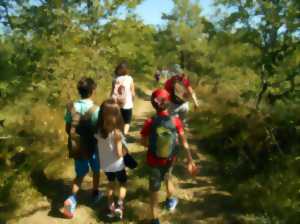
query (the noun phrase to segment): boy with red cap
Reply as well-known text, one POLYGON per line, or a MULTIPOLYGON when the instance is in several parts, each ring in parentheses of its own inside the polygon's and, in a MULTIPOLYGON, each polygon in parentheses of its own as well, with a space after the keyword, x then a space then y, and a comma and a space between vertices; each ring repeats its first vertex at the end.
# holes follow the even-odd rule
POLYGON ((157 89, 152 93, 151 102, 157 113, 154 117, 147 119, 141 132, 142 140, 142 145, 148 148, 147 157, 147 163, 150 169, 149 178, 149 187, 151 194, 151 200, 150 204, 152 217, 151 224, 160 224, 156 209, 158 206, 158 196, 162 181, 165 180, 167 194, 167 198, 165 202, 166 207, 171 211, 175 209, 178 201, 174 196, 173 198, 174 187, 171 181, 171 174, 173 166, 179 146, 179 141, 181 141, 183 148, 186 150, 188 162, 188 172, 193 175, 197 173, 197 168, 193 161, 187 140, 184 134, 184 130, 182 122, 178 116, 170 116, 168 109, 170 102, 170 94, 165 89, 157 89))

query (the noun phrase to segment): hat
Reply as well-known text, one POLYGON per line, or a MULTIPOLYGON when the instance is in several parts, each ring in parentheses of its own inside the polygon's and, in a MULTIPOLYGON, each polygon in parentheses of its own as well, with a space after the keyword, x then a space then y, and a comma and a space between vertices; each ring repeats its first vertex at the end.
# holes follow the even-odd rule
POLYGON ((169 92, 167 90, 163 89, 157 89, 152 93, 151 97, 151 101, 156 104, 159 105, 161 105, 170 101, 171 98, 169 92))
POLYGON ((174 64, 170 67, 169 71, 170 71, 172 75, 176 75, 184 73, 183 72, 183 70, 179 64, 174 64))

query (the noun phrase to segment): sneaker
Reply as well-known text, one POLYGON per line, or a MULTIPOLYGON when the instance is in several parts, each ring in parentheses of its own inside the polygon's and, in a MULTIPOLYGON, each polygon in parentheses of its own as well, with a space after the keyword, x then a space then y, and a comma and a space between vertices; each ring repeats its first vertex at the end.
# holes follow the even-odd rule
POLYGON ((70 219, 74 217, 75 212, 77 203, 76 199, 74 195, 71 196, 64 201, 63 215, 67 218, 71 218, 70 219))
POLYGON ((100 200, 103 196, 103 194, 99 191, 93 191, 92 195, 92 199, 93 203, 96 203, 100 201, 100 200))
POLYGON ((178 203, 178 199, 173 197, 174 198, 168 198, 165 203, 166 203, 166 208, 170 211, 174 211, 178 203))
POLYGON ((124 209, 123 202, 118 202, 117 206, 115 210, 115 214, 118 218, 122 220, 123 219, 124 209))
POLYGON ((116 207, 115 209, 115 203, 113 202, 109 207, 108 209, 109 211, 107 215, 108 218, 114 218, 115 216, 115 211, 116 207))
POLYGON ((152 219, 150 223, 153 224, 160 224, 160 223, 159 219, 152 219))

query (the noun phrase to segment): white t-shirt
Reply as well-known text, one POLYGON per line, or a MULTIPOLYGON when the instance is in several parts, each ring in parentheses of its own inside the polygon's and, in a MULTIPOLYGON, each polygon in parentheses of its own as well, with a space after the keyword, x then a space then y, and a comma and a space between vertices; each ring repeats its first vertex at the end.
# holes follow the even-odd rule
POLYGON ((125 167, 123 157, 121 157, 121 158, 117 156, 117 149, 115 143, 114 136, 114 132, 111 132, 108 136, 107 138, 103 138, 100 133, 95 134, 95 138, 97 139, 98 150, 100 163, 100 168, 106 172, 115 172, 123 170, 125 167))
POLYGON ((129 75, 122 75, 124 76, 119 76, 115 79, 115 83, 121 84, 125 89, 125 102, 123 106, 122 105, 122 109, 132 109, 133 107, 133 97, 131 89, 131 85, 133 84, 133 78, 129 75))

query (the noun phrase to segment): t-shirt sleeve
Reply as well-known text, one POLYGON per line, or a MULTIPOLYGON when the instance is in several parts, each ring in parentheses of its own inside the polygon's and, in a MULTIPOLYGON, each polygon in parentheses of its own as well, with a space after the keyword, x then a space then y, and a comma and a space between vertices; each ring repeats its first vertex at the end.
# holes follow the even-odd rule
POLYGON ((147 119, 144 123, 144 125, 140 133, 142 137, 148 137, 150 134, 150 130, 153 122, 152 118, 147 119))
POLYGON ((170 94, 172 91, 172 80, 170 79, 166 81, 164 85, 165 90, 167 90, 170 94))
POLYGON ((187 88, 190 87, 190 82, 188 78, 184 78, 182 81, 183 85, 187 88))
POLYGON ((100 111, 99 106, 92 115, 91 120, 92 118, 92 124, 97 124, 99 117, 99 109, 100 111))
POLYGON ((184 133, 184 126, 180 118, 178 117, 174 117, 174 120, 173 121, 179 135, 183 135, 184 133))

